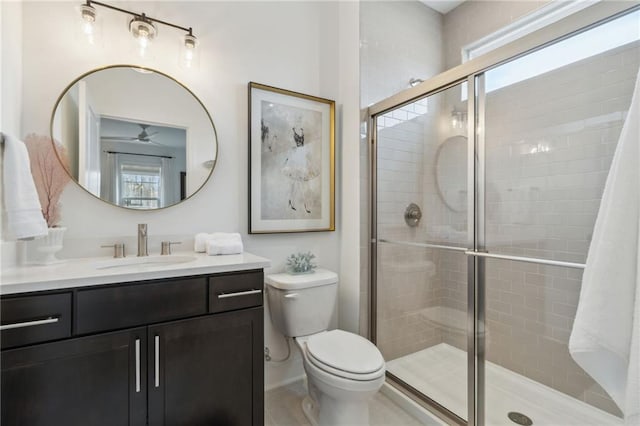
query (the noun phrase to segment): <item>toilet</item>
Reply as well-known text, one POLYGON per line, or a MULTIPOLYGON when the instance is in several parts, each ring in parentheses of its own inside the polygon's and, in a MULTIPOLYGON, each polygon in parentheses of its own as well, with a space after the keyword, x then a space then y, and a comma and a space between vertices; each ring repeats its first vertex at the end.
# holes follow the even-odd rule
POLYGON ((385 362, 377 347, 361 336, 341 330, 327 331, 336 302, 338 278, 336 273, 321 268, 310 274, 275 274, 266 276, 267 293, 272 323, 276 329, 286 336, 293 338, 302 355, 308 384, 308 395, 303 399, 302 408, 309 421, 315 426, 369 425, 368 403, 385 381, 385 362))

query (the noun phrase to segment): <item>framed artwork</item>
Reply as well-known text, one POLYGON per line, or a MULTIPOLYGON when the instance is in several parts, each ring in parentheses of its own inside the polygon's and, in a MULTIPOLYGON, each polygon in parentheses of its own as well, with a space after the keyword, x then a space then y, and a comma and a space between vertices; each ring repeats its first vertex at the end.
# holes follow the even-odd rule
POLYGON ((319 231, 335 231, 335 101, 307 95, 256 83, 249 82, 249 234, 319 231))

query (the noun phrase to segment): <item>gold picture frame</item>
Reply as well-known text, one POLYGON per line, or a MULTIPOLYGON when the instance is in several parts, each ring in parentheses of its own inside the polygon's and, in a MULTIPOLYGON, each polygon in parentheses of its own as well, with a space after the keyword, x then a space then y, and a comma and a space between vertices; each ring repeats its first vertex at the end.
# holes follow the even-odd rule
POLYGON ((335 101, 303 94, 250 81, 248 86, 249 100, 249 234, 335 231, 335 101))

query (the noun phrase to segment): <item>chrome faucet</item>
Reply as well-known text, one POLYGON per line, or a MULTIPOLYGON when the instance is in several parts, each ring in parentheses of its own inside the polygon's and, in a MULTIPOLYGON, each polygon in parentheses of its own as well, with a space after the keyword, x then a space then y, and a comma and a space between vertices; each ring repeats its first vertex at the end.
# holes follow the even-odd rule
POLYGON ((140 257, 144 256, 148 256, 147 237, 147 224, 138 224, 138 236, 137 240, 138 246, 137 256, 140 257))

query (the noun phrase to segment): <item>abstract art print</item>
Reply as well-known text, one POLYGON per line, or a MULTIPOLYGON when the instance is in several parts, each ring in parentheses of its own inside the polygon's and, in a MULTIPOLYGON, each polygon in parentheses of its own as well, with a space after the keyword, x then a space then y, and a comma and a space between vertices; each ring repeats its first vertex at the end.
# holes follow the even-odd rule
POLYGON ((334 150, 335 114, 334 101, 251 82, 249 88, 249 233, 273 233, 335 230, 334 196, 335 176, 334 150))

